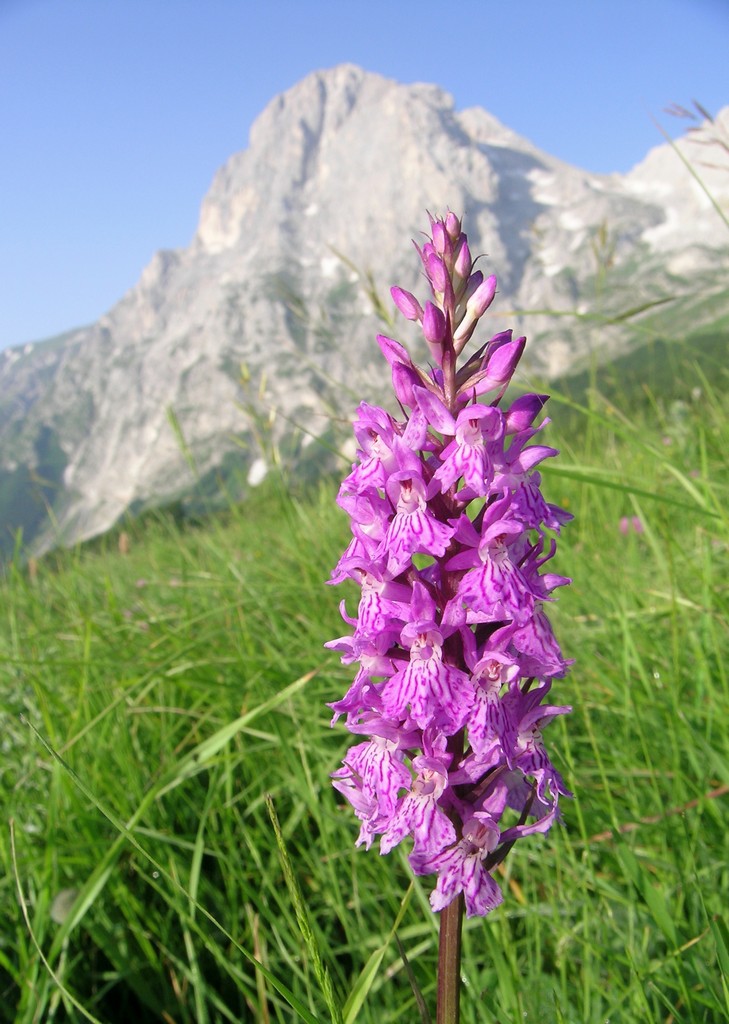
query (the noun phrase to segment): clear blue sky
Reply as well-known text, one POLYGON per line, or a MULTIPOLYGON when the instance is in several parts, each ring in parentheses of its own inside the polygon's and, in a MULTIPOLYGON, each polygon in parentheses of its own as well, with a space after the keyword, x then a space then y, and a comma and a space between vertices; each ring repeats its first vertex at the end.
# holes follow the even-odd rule
POLYGON ((39 339, 98 318, 133 285, 156 249, 187 246, 195 229, 200 203, 216 170, 232 152, 247 147, 249 126, 270 99, 314 70, 348 61, 404 82, 433 81, 452 93, 459 108, 480 104, 541 148, 569 162, 597 172, 626 171, 662 140, 651 117, 676 134, 680 127, 662 112, 667 105, 698 99, 713 114, 729 102, 729 0, 454 0, 197 0, 0 0, 0 347, 39 339))

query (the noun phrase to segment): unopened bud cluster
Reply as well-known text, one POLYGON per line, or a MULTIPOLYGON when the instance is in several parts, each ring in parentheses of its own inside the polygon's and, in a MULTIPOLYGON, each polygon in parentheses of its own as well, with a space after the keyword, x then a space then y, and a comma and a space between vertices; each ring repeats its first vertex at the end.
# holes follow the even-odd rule
POLYGON ((537 466, 558 451, 532 441, 548 420, 535 425, 549 396, 525 393, 505 407, 501 404, 526 342, 507 331, 490 338, 458 366, 459 357, 495 296, 496 279, 476 269, 459 218, 451 214, 431 221, 431 235, 418 252, 432 294, 423 306, 413 294, 396 287, 390 293, 402 315, 420 324, 431 360, 428 370, 417 366, 401 343, 382 335, 377 338, 389 366, 401 417, 362 402, 354 424, 359 459, 341 485, 337 501, 350 517, 352 539, 332 574, 331 583, 353 579, 361 589, 356 618, 340 608, 353 633, 326 644, 358 667, 349 692, 330 707, 362 741, 352 747, 333 776, 335 788, 349 800, 360 823, 358 843, 369 847, 377 837, 383 855, 410 836, 409 862, 417 875, 438 875, 430 903, 437 912, 463 892, 468 915, 488 913, 503 897, 491 873, 516 840, 531 833, 547 831, 558 814, 559 795, 569 795, 545 749, 541 730, 550 719, 571 709, 544 704, 553 681, 568 670, 544 609, 556 588, 571 581, 548 570, 561 525, 572 517, 543 498, 537 466))

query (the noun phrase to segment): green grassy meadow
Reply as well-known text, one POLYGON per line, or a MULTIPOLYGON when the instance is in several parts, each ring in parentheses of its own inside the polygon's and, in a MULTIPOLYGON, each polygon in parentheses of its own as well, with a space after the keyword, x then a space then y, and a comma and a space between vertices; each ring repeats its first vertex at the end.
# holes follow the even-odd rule
MULTIPOLYGON (((20 1024, 90 1020, 211 1024, 221 1022, 419 1022, 411 975, 433 1009, 438 921, 427 904, 428 879, 411 879, 403 856, 354 849, 358 825, 328 782, 351 739, 342 724, 331 730, 326 703, 344 694, 352 674, 322 643, 347 631, 337 609, 345 590, 323 585, 348 538, 347 518, 335 505, 336 480, 309 491, 271 479, 246 502, 193 525, 162 512, 125 525, 130 549, 120 553, 118 531, 92 544, 9 567, 1 586, 2 744, 0 1020, 20 1024)), ((518 843, 498 876, 506 900, 490 917, 467 922, 464 934, 462 1024, 602 1024, 720 1022, 729 1017, 729 398, 725 358, 702 363, 701 342, 679 350, 672 395, 593 374, 580 390, 555 394, 545 441, 563 450, 544 470, 546 496, 576 514, 561 540, 553 570, 575 578, 552 611, 557 635, 575 667, 550 696, 575 710, 546 729, 546 742, 575 796, 564 804, 564 824, 518 843), (623 516, 639 517, 644 532, 619 530, 623 516)))

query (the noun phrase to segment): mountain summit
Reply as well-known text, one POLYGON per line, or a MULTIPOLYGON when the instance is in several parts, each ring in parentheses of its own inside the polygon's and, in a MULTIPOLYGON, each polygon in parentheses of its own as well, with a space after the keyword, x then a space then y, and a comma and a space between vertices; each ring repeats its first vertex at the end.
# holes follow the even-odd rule
MULTIPOLYGON (((452 97, 433 84, 402 85, 349 64, 310 75, 271 102, 251 127, 249 148, 233 155, 216 175, 202 205, 198 228, 188 249, 158 252, 133 288, 97 323, 53 339, 0 354, 0 518, 4 545, 19 526, 37 551, 101 533, 122 515, 209 486, 235 462, 254 484, 266 470, 256 443, 263 431, 284 457, 302 467, 320 462, 322 449, 313 438, 333 439, 333 418, 351 412, 360 397, 375 401, 386 392, 387 370, 374 340, 381 327, 371 297, 374 291, 391 307, 387 290, 392 283, 419 290, 409 245, 423 227, 426 210, 461 214, 474 252, 483 252, 483 269, 500 280, 492 331, 514 325, 514 310, 593 311, 597 297, 605 314, 689 290, 693 281, 714 292, 724 287, 715 268, 727 258, 721 223, 708 198, 670 146, 659 147, 626 176, 590 174, 545 154, 480 108, 456 111, 452 97), (28 499, 33 488, 53 511, 28 499)), ((595 344, 608 343, 575 319, 528 314, 521 326, 540 342, 529 347, 532 371, 547 376, 569 371, 595 344)), ((729 174, 709 172, 711 189, 720 203, 729 200, 729 174)), ((412 324, 395 328, 405 339, 412 324)), ((729 107, 719 117, 729 123, 729 107)))

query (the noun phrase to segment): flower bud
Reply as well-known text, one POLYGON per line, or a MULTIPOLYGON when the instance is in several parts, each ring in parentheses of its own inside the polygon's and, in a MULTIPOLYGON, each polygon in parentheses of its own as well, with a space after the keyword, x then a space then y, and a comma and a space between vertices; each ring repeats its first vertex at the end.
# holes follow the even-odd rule
POLYGON ((468 244, 464 235, 464 239, 458 249, 454 267, 455 273, 461 281, 465 281, 470 275, 472 264, 472 258, 468 244))
POLYGON ((409 292, 397 286, 393 286, 390 290, 391 296, 398 310, 409 320, 414 321, 421 321, 423 316, 423 311, 417 299, 409 292))
POLYGON ((467 303, 467 313, 477 319, 481 317, 493 300, 496 291, 497 281, 496 276, 492 274, 479 285, 469 299, 467 303))
POLYGON ((508 330, 497 335, 491 340, 488 350, 481 363, 481 368, 471 375, 459 388, 460 393, 474 398, 497 388, 503 388, 510 380, 522 355, 526 340, 524 336, 512 341, 512 331, 508 330))
POLYGON ((429 344, 441 345, 443 341, 446 333, 446 322, 443 312, 435 305, 431 302, 427 301, 425 307, 422 323, 423 332, 426 340, 429 344))
POLYGON ((489 377, 496 382, 505 383, 510 380, 522 355, 527 339, 523 336, 513 341, 508 341, 500 345, 489 357, 486 369, 489 377))
POLYGON ((495 275, 491 275, 484 280, 482 275, 478 270, 469 279, 466 292, 468 296, 465 309, 457 323, 457 327, 454 333, 454 343, 456 354, 460 353, 472 335, 479 319, 491 303, 495 294, 497 281, 495 275))
POLYGON ((443 294, 446 289, 448 278, 447 270, 443 261, 437 254, 433 253, 427 256, 426 271, 427 275, 436 294, 443 294))
POLYGON ((445 228, 451 240, 455 243, 461 235, 461 220, 451 211, 449 211, 445 220, 445 228))
POLYGON ((506 434, 512 434, 517 433, 530 428, 537 415, 541 412, 549 398, 549 395, 529 393, 521 396, 515 400, 505 414, 506 428, 506 434))
POLYGON ((393 388, 398 399, 403 405, 412 408, 416 403, 412 390, 413 386, 420 383, 418 375, 406 350, 400 343, 383 335, 377 335, 377 341, 383 354, 392 367, 392 374, 393 388))
POLYGON ((469 275, 465 293, 466 304, 467 303, 484 280, 483 274, 479 269, 469 275))
POLYGON ((440 220, 436 220, 432 226, 432 241, 436 252, 441 255, 445 254, 450 244, 450 240, 446 232, 445 224, 440 220))

